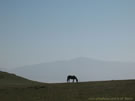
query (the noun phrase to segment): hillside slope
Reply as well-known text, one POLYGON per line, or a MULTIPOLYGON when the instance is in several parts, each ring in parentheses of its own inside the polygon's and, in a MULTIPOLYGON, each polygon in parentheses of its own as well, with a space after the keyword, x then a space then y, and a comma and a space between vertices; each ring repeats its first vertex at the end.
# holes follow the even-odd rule
POLYGON ((14 85, 18 86, 16 85, 26 85, 31 84, 35 84, 38 83, 24 78, 16 75, 14 74, 9 73, 1 71, 0 72, 0 86, 7 86, 8 85, 9 86, 14 85))
POLYGON ((135 99, 135 80, 126 80, 108 81, 104 81, 90 82, 70 83, 58 83, 46 84, 36 83, 36 85, 35 86, 35 82, 19 77, 15 75, 3 72, 0 72, 0 100, 3 101, 120 101, 134 101, 135 99), (2 83, 4 84, 6 85, 2 85, 2 83), (20 85, 21 83, 21 86, 17 86, 20 85))

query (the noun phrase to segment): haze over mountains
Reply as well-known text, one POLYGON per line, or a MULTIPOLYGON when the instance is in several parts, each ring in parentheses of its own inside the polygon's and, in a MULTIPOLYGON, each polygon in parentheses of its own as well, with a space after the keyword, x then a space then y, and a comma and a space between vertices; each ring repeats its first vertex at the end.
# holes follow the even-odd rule
POLYGON ((45 63, 38 64, 16 68, 9 71, 18 75, 25 77, 29 79, 44 82, 66 82, 66 76, 70 74, 71 75, 75 75, 78 77, 79 81, 96 81, 107 80, 111 80, 130 79, 135 79, 135 63, 131 62, 114 62, 97 60, 89 58, 81 57, 80 58, 76 58, 71 60, 60 61, 45 63))

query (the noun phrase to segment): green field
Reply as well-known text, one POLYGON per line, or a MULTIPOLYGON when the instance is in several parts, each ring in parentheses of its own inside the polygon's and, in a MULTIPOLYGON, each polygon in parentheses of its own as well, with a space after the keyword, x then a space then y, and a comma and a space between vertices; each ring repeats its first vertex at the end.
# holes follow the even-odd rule
POLYGON ((11 74, 4 72, 0 72, 0 101, 135 101, 135 80, 127 80, 107 81, 89 82, 71 83, 41 83, 28 80, 21 77, 19 77, 13 74, 11 74))

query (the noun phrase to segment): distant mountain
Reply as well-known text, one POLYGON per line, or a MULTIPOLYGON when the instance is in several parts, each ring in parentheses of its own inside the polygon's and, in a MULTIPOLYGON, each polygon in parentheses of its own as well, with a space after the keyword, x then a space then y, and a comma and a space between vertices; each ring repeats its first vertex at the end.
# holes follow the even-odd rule
POLYGON ((60 61, 45 63, 38 64, 34 65, 26 66, 18 68, 13 69, 9 72, 12 72, 24 77, 34 80, 38 81, 47 82, 66 82, 66 76, 70 74, 71 75, 75 75, 78 77, 79 81, 92 81, 107 80, 111 80, 128 79, 135 79, 135 63, 129 62, 117 62, 103 61, 89 58, 81 57, 80 58, 72 59, 73 60, 60 61))

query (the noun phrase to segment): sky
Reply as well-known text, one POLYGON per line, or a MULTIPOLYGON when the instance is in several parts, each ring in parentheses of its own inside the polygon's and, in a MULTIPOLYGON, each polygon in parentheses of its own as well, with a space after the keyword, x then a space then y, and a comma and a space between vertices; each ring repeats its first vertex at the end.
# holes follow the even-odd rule
POLYGON ((110 61, 126 61, 135 62, 135 4, 135 0, 0 0, 0 68, 11 68, 20 67, 26 65, 36 64, 44 62, 48 62, 53 61, 70 59, 78 57, 88 57, 93 58, 110 61))

